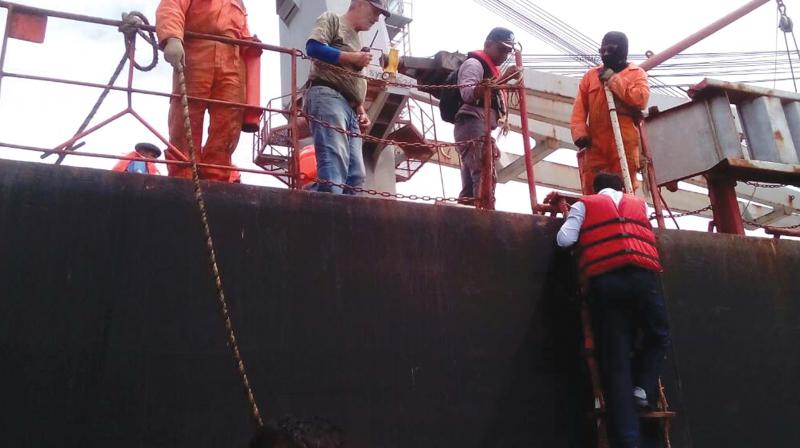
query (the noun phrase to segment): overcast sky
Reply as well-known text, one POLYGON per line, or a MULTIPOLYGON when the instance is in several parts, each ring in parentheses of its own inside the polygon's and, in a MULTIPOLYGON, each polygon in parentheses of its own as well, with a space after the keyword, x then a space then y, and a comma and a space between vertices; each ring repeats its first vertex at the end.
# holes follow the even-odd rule
MULTIPOLYGON (((589 1, 539 0, 537 4, 598 42, 608 30, 621 30, 629 35, 632 53, 658 52, 743 4, 747 0, 682 0, 660 1, 624 0, 589 1)), ((108 81, 123 51, 122 37, 115 29, 51 19, 44 46, 11 39, 6 60, 6 71, 26 73, 103 83, 108 81)), ((69 139, 83 120, 99 94, 95 89, 51 85, 5 78, 0 95, 0 141, 47 147, 53 147, 69 139)), ((466 52, 481 46, 487 32, 494 26, 506 26, 516 31, 526 53, 558 53, 551 48, 470 0, 417 0, 414 6, 414 22, 412 26, 412 45, 414 56, 427 56, 442 50, 466 52)), ((776 2, 769 2, 754 13, 692 48, 691 52, 752 51, 772 51, 776 49, 776 2)), ((158 0, 71 0, 20 0, 23 4, 109 18, 118 18, 123 11, 140 10, 153 20, 158 0)), ((147 131, 129 117, 85 140, 84 150, 109 154, 123 154, 139 141, 155 141, 147 131)), ((259 1, 245 0, 249 13, 250 29, 266 42, 279 43, 274 0, 259 1)), ((137 96, 133 106, 161 132, 166 135, 166 99, 137 96)), ((400 191, 440 195, 442 191, 438 166, 428 165, 418 179, 399 187, 400 191)), ((528 212, 526 187, 519 183, 499 187, 498 204, 502 210, 528 212)), ((153 73, 137 73, 137 87, 162 91, 170 90, 170 67, 162 61, 153 73)), ((281 96, 277 56, 267 55, 264 61, 262 93, 265 99, 281 96)), ((244 133, 234 160, 237 165, 251 167, 251 136, 244 133)), ((112 93, 97 118, 104 118, 125 108, 124 94, 112 93)), ((460 184, 457 170, 445 170, 447 196, 457 196, 460 184)), ((69 157, 66 164, 109 168, 114 161, 69 157)), ((39 155, 1 150, 0 156, 37 161, 39 155)), ((786 0, 789 15, 800 11, 800 1, 786 0)), ((264 184, 263 176, 244 174, 244 182, 264 184)), ((149 59, 148 51, 139 49, 139 57, 145 64, 149 59)), ((5 10, 0 10, 1 23, 5 24, 5 10)), ((441 140, 452 140, 445 130, 441 140)))

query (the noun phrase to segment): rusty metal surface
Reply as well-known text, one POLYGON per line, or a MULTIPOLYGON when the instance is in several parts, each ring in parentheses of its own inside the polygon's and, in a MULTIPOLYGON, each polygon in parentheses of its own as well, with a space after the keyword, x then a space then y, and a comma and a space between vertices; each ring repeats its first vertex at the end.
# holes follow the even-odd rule
POLYGON ((792 92, 755 86, 749 84, 725 81, 707 78, 702 81, 690 89, 689 94, 693 99, 700 99, 709 96, 714 96, 723 90, 728 96, 733 104, 763 96, 777 97, 783 102, 800 101, 800 93, 792 92))
POLYGON ((798 164, 798 156, 780 98, 763 96, 737 104, 737 109, 743 125, 751 158, 754 160, 787 164, 798 164))
POLYGON ((708 171, 726 158, 744 158, 730 105, 724 94, 688 103, 651 116, 646 120, 646 129, 648 137, 648 147, 652 157, 656 180, 659 185, 683 179, 708 171))
MULTIPOLYGON (((668 393, 680 419, 687 419, 693 447, 791 447, 800 445, 800 436, 793 429, 800 414, 800 400, 793 390, 800 367, 800 349, 797 343, 800 333, 800 285, 797 279, 797 268, 800 264, 800 243, 688 232, 667 232, 659 233, 659 242, 666 271, 664 282, 672 324, 675 354, 669 355, 666 365, 671 377, 667 383, 668 393), (676 386, 674 374, 676 368, 684 385, 682 392, 676 386)), ((673 433, 684 437, 687 429, 685 420, 673 433)), ((686 447, 686 443, 676 443, 675 447, 686 447)))
MULTIPOLYGON (((581 374, 579 308, 575 302, 570 254, 556 250, 553 242, 559 221, 547 218, 211 183, 207 185, 211 222, 240 337, 256 391, 269 417, 319 415, 344 428, 350 448, 531 447, 586 447, 588 442, 579 438, 589 381, 581 374)), ((250 434, 245 409, 219 324, 188 181, 0 160, 0 300, 1 418, 3 446, 160 447, 244 446, 250 434)), ((800 365, 800 284, 796 280, 800 244, 790 241, 761 240, 669 231, 658 234, 667 271, 664 278, 677 350, 669 356, 664 377, 672 409, 678 413, 672 435, 675 447, 795 448, 800 442, 795 426, 800 410, 794 389, 800 365)))
MULTIPOLYGON (((788 185, 800 186, 800 165, 790 165, 750 160, 734 159, 726 159, 720 168, 729 170, 734 178, 788 185)), ((789 200, 789 205, 792 205, 793 200, 789 200)))

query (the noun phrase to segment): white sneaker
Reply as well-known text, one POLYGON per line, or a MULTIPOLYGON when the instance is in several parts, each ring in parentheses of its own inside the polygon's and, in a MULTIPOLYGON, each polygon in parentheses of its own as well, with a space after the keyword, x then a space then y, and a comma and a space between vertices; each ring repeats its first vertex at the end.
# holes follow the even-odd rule
POLYGON ((644 408, 648 407, 649 405, 646 392, 640 387, 635 387, 633 390, 633 394, 634 400, 639 407, 644 408))

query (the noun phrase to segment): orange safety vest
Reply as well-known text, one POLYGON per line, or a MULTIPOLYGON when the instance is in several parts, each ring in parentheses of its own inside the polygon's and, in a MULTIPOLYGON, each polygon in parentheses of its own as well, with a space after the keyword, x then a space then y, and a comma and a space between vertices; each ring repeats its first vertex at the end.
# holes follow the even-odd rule
POLYGON ((643 200, 632 195, 625 194, 617 207, 611 197, 604 195, 591 195, 581 199, 586 208, 586 216, 580 232, 578 262, 581 275, 584 279, 597 276, 625 266, 635 266, 661 273, 662 268, 654 234, 645 212, 645 204, 643 200))
MULTIPOLYGON (((160 173, 155 164, 155 163, 148 161, 148 159, 139 155, 135 150, 125 155, 126 158, 135 158, 146 162, 146 166, 149 174, 152 175, 159 175, 160 173)), ((112 169, 112 171, 117 172, 126 172, 132 160, 119 160, 116 165, 112 169)))

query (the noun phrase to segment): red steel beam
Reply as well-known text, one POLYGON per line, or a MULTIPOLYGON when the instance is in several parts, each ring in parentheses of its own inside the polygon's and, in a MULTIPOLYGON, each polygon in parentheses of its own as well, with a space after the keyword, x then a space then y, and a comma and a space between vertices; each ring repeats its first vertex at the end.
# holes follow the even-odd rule
POLYGON ((520 70, 521 77, 518 84, 519 94, 519 103, 521 130, 523 140, 525 163, 531 208, 532 212, 535 214, 537 209, 538 203, 535 181, 534 167, 530 139, 529 122, 527 108, 527 94, 525 89, 524 74, 524 70, 521 49, 515 52, 515 60, 517 69, 520 70))
MULTIPOLYGON (((135 161, 144 159, 139 158, 123 156, 81 152, 73 150, 71 151, 43 148, 31 146, 0 142, 0 147, 25 151, 52 154, 61 154, 73 156, 105 159, 135 161)), ((274 171, 257 170, 233 166, 220 165, 214 164, 198 163, 198 167, 200 167, 255 174, 268 175, 275 177, 292 177, 294 174, 274 171)), ((146 161, 156 164, 186 166, 190 166, 191 162, 154 159, 150 159, 146 161)))
MULTIPOLYGON (((101 18, 85 15, 76 14, 34 7, 16 3, 4 1, 0 1, 0 7, 10 9, 13 7, 14 11, 36 15, 44 16, 114 27, 119 27, 124 23, 120 20, 114 20, 101 18)), ((266 44, 261 42, 231 38, 223 36, 192 32, 186 32, 184 37, 209 40, 235 45, 254 47, 260 48, 264 50, 277 52, 287 54, 298 54, 298 50, 296 49, 266 44)), ((139 29, 150 32, 155 32, 155 27, 150 25, 141 25, 139 29)))
POLYGON ((4 29, 2 40, 2 44, 0 46, 0 88, 1 86, 4 75, 3 70, 4 72, 5 61, 7 50, 7 46, 9 37, 9 33, 11 29, 12 19, 15 9, 13 6, 7 7, 7 12, 6 25, 4 29))
POLYGON ((711 202, 713 206, 714 223, 719 233, 738 235, 745 235, 745 230, 735 189, 736 181, 725 176, 710 174, 706 176, 711 202))
MULTIPOLYGON (((143 89, 122 87, 106 84, 87 82, 40 76, 15 73, 11 72, 0 72, 0 76, 19 79, 41 82, 47 82, 93 88, 104 89, 108 88, 109 90, 134 93, 160 97, 180 99, 180 95, 143 89)), ((200 101, 212 104, 222 105, 236 107, 248 107, 254 109, 258 109, 265 112, 271 112, 281 114, 290 113, 290 110, 269 108, 265 107, 247 105, 247 104, 192 96, 188 96, 189 101, 200 101)))
POLYGON ((659 65, 684 51, 706 38, 724 28, 765 4, 772 0, 752 0, 745 5, 689 36, 665 50, 649 58, 640 65, 643 70, 647 71, 659 65))

